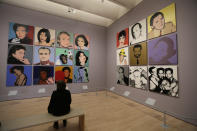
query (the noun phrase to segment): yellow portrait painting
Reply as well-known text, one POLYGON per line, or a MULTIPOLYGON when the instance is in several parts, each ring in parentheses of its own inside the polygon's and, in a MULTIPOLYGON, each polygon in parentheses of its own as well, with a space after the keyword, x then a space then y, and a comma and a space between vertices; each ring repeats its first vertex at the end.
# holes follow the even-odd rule
POLYGON ((171 33, 176 32, 176 20, 175 7, 175 3, 172 3, 172 4, 164 8, 159 11, 154 13, 147 18, 148 30, 148 39, 150 39, 171 33))

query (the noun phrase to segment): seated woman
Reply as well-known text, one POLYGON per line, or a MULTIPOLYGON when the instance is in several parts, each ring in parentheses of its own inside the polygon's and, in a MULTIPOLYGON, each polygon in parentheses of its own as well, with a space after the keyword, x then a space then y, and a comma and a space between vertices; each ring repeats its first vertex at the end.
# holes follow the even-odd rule
MULTIPOLYGON (((67 114, 70 112, 71 96, 70 91, 65 89, 66 87, 66 83, 63 81, 61 80, 57 82, 57 90, 53 91, 50 102, 48 108, 48 113, 50 113, 55 116, 59 116, 67 114)), ((55 121, 53 126, 56 130, 57 129, 59 128, 58 121, 55 121)), ((63 120, 63 125, 66 126, 67 122, 66 120, 63 120)))

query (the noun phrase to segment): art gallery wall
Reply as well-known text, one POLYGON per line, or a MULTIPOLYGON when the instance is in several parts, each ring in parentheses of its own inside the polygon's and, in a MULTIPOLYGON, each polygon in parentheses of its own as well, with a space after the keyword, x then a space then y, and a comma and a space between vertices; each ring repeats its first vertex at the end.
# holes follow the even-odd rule
POLYGON ((133 9, 110 26, 107 30, 107 70, 107 89, 115 93, 136 101, 140 103, 151 107, 163 112, 166 111, 167 113, 191 123, 197 125, 197 108, 196 101, 197 97, 196 93, 197 91, 196 84, 197 86, 196 77, 197 72, 196 67, 197 67, 196 54, 197 47, 196 38, 196 28, 197 19, 196 15, 197 9, 197 1, 195 0, 146 0, 141 2, 137 7, 133 9), (141 90, 127 86, 117 85, 116 70, 116 33, 143 19, 169 5, 174 2, 176 6, 177 37, 178 53, 178 65, 179 89, 179 98, 162 95, 155 93, 147 91, 141 90), (152 107, 144 102, 149 98, 157 101, 155 103, 152 107))
POLYGON ((64 30, 73 33, 79 33, 83 34, 88 35, 90 39, 89 60, 89 83, 78 83, 66 84, 71 92, 72 93, 78 93, 92 91, 96 91, 105 89, 106 81, 105 73, 106 69, 105 62, 106 64, 106 28, 104 27, 94 25, 82 22, 64 18, 43 13, 31 10, 5 4, 0 4, 0 13, 1 11, 0 18, 1 18, 0 23, 0 62, 0 101, 7 100, 19 99, 30 98, 35 97, 50 96, 52 92, 55 88, 55 85, 41 85, 21 87, 6 87, 6 72, 7 64, 8 44, 8 40, 9 22, 13 22, 22 24, 35 26, 53 29, 58 30, 64 30))

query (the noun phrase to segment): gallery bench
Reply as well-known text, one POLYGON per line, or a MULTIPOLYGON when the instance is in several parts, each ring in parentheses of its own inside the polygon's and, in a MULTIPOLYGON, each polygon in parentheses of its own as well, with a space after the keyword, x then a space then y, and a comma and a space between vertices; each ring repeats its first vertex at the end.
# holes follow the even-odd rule
POLYGON ((79 125, 80 131, 84 131, 85 129, 85 115, 83 111, 79 109, 74 109, 76 108, 72 109, 71 109, 70 113, 62 116, 54 116, 48 113, 39 114, 31 116, 24 117, 11 120, 2 120, 1 122, 0 131, 9 131, 16 130, 33 126, 40 125, 42 124, 56 121, 61 120, 77 117, 79 117, 79 125))

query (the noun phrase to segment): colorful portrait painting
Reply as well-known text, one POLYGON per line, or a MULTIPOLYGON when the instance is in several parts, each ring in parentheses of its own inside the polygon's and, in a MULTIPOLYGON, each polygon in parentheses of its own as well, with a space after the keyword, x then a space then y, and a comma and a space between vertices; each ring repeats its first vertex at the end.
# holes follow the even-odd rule
POLYGON ((132 45, 128 48, 131 48, 129 49, 130 63, 131 66, 146 65, 147 65, 147 43, 145 42, 140 42, 142 43, 132 45))
POLYGON ((8 55, 7 64, 17 64, 26 65, 30 65, 32 64, 33 48, 32 46, 25 45, 8 44, 8 55))
POLYGON ((149 90, 153 92, 170 96, 177 97, 179 96, 179 90, 178 81, 177 66, 170 65, 166 66, 158 66, 152 65, 154 66, 149 66, 149 70, 148 68, 149 74, 149 90))
POLYGON ((147 18, 148 30, 148 39, 150 39, 171 33, 176 32, 176 20, 175 7, 175 3, 172 3, 172 4, 151 15, 147 18))
POLYGON ((147 39, 146 36, 147 36, 146 33, 146 19, 144 19, 134 24, 129 27, 129 37, 130 45, 133 44, 141 42, 146 40, 147 39))
POLYGON ((172 33, 174 34, 165 35, 165 36, 150 40, 151 41, 148 41, 148 52, 149 65, 169 65, 174 64, 172 65, 178 64, 177 53, 177 44, 176 33, 172 33))
POLYGON ((33 45, 34 32, 34 28, 33 26, 25 25, 26 24, 12 23, 13 22, 9 23, 9 29, 8 42, 11 43, 18 44, 22 44, 33 45))
POLYGON ((34 66, 33 69, 33 84, 36 85, 44 85, 53 84, 54 82, 54 67, 52 66, 34 66))
POLYGON ((71 66, 56 66, 55 69, 55 82, 60 81, 58 80, 62 80, 66 82, 64 83, 72 83, 73 81, 73 67, 71 66))
POLYGON ((116 43, 116 47, 119 48, 125 47, 129 45, 129 28, 127 28, 117 33, 116 38, 117 42, 116 43))
POLYGON ((73 47, 74 39, 74 35, 75 34, 64 31, 56 31, 56 47, 63 48, 67 48, 72 49, 73 47))
POLYGON ((86 50, 88 50, 90 45, 90 40, 89 36, 82 34, 76 34, 74 35, 75 37, 75 46, 74 44, 75 49, 86 50))
POLYGON ((48 29, 39 27, 35 27, 34 40, 34 45, 41 46, 54 46, 55 40, 55 30, 51 29, 48 29))
POLYGON ((129 86, 139 89, 141 89, 146 90, 148 86, 148 79, 147 66, 130 66, 129 69, 129 86))
POLYGON ((85 50, 74 50, 75 64, 77 66, 88 66, 89 64, 89 52, 85 50))
POLYGON ((73 50, 72 49, 60 48, 56 48, 56 55, 55 64, 58 65, 73 65, 73 50))
POLYGON ((118 52, 116 53, 117 55, 117 65, 129 65, 128 52, 128 47, 123 48, 119 49, 115 52, 118 52))
POLYGON ((53 66, 54 64, 54 48, 50 47, 40 46, 34 46, 34 65, 49 65, 53 66))
POLYGON ((116 73, 117 71, 117 84, 128 86, 129 84, 129 67, 127 66, 117 66, 116 73))
POLYGON ((88 73, 89 75, 88 70, 89 70, 88 67, 84 67, 76 66, 74 68, 74 82, 77 83, 85 83, 89 82, 89 80, 88 73))
POLYGON ((19 87, 24 86, 28 86, 32 85, 32 66, 20 66, 22 65, 18 66, 9 65, 7 67, 7 73, 6 86, 8 87, 13 86, 17 86, 19 87))

